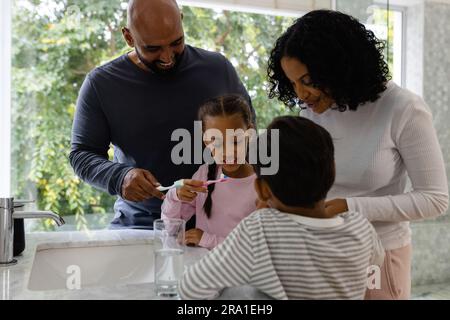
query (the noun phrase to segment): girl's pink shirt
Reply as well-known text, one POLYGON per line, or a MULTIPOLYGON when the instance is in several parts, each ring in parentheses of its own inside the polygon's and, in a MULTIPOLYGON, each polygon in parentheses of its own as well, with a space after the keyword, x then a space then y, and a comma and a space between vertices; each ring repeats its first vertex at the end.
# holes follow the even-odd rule
MULTIPOLYGON (((175 189, 170 190, 167 194, 162 206, 162 217, 173 218, 180 218, 188 221, 195 213, 196 217, 196 228, 204 232, 199 245, 205 248, 212 249, 224 240, 229 233, 238 225, 240 221, 256 210, 256 203, 257 195, 253 185, 257 175, 254 174, 248 177, 238 179, 230 178, 225 182, 217 183, 212 194, 212 206, 210 218, 208 218, 203 208, 207 195, 203 193, 198 193, 196 198, 190 203, 179 200, 175 189)), ((207 181, 208 165, 202 165, 192 178, 193 180, 207 181)), ((219 166, 218 175, 219 179, 221 171, 219 166)))

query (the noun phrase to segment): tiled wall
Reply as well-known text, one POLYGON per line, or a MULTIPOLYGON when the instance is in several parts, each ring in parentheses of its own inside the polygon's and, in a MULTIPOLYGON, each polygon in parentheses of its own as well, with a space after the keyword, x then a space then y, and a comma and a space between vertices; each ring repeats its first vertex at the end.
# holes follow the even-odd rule
POLYGON ((408 7, 406 11, 406 66, 406 87, 420 96, 423 96, 423 88, 424 70, 423 66, 424 60, 423 56, 424 52, 424 29, 425 31, 424 22, 424 5, 423 2, 408 7))
MULTIPOLYGON (((431 1, 427 1, 425 5, 424 49, 424 53, 423 72, 424 76, 423 83, 423 97, 433 111, 435 127, 436 127, 441 144, 448 175, 450 178, 450 73, 450 3, 442 3, 431 1)), ((447 215, 439 220, 450 221, 450 215, 447 215)), ((450 228, 448 240, 450 246, 450 228)))
MULTIPOLYGON (((423 97, 433 112, 434 122, 441 145, 448 174, 450 179, 450 25, 448 21, 450 17, 450 3, 436 0, 410 2, 406 10, 406 68, 406 87, 423 97)), ((412 223, 413 239, 413 256, 412 271, 413 285, 420 285, 437 283, 450 282, 450 213, 435 220, 412 223)), ((352 0, 337 0, 337 9, 355 16, 363 22, 368 19, 367 8, 374 2, 369 0, 356 1, 352 0)))
POLYGON ((433 223, 420 223, 412 224, 412 240, 413 249, 412 270, 412 282, 413 286, 445 283, 450 284, 450 222, 435 222, 433 223))
MULTIPOLYGON (((407 74, 413 78, 419 74, 423 74, 422 85, 423 97, 432 110, 437 131, 447 169, 447 177, 450 178, 450 65, 450 25, 447 21, 450 17, 450 3, 441 3, 437 1, 426 1, 424 5, 419 5, 412 9, 413 14, 408 17, 409 52, 408 59, 411 66, 416 65, 416 70, 410 69, 407 74), (421 27, 419 19, 423 19, 423 30, 417 29, 421 27), (423 46, 418 47, 421 41, 423 46)), ((433 221, 429 221, 412 224, 413 232, 413 264, 412 268, 413 284, 419 285, 424 284, 450 282, 450 215, 448 214, 433 221)))

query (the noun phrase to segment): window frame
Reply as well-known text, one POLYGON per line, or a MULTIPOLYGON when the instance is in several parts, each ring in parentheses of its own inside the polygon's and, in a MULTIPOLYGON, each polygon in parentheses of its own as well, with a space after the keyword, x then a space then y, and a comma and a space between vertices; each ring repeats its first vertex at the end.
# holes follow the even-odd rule
POLYGON ((322 5, 321 2, 317 3, 309 1, 304 1, 304 5, 300 8, 288 6, 284 3, 279 4, 275 2, 271 4, 267 3, 267 1, 263 1, 258 3, 252 3, 252 1, 242 1, 236 0, 232 1, 228 0, 218 1, 192 0, 177 0, 178 5, 204 8, 218 10, 227 10, 236 12, 253 13, 265 15, 270 15, 290 17, 298 17, 305 14, 310 10, 322 8, 328 8, 333 10, 335 4, 335 0, 323 0, 324 3, 328 1, 329 5, 322 5))
MULTIPOLYGON (((400 73, 400 77, 401 81, 397 84, 404 88, 406 87, 406 65, 407 67, 406 61, 407 57, 406 53, 407 35, 407 7, 401 5, 397 5, 389 3, 390 0, 386 0, 389 2, 383 1, 374 1, 374 4, 383 9, 391 11, 391 12, 400 13, 401 17, 401 30, 400 34, 401 38, 400 47, 400 57, 401 61, 397 67, 401 69, 400 73)), ((395 59, 394 61, 394 70, 390 70, 393 71, 396 69, 395 59)), ((394 56, 395 54, 395 46, 394 48, 394 56)))
POLYGON ((390 8, 394 11, 397 11, 401 13, 402 20, 401 25, 402 30, 401 35, 402 35, 401 48, 401 83, 400 85, 404 88, 406 88, 406 69, 407 63, 406 65, 407 59, 406 49, 407 43, 407 21, 408 17, 407 12, 407 8, 403 6, 392 6, 391 4, 390 8))
POLYGON ((0 34, 0 121, 0 197, 11 197, 11 132, 12 128, 11 121, 11 104, 12 86, 11 82, 12 56, 12 0, 0 0, 0 30, 3 30, 0 34))

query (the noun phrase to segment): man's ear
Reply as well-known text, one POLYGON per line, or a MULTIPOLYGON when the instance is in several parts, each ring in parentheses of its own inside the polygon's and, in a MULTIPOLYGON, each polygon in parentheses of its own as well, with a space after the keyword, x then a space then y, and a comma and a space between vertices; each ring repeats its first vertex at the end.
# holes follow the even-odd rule
POLYGON ((184 15, 182 11, 181 13, 181 19, 183 22, 184 19, 184 15))
POLYGON ((127 27, 123 27, 122 29, 122 33, 124 38, 128 45, 129 46, 133 48, 135 46, 134 44, 134 40, 129 29, 127 27))

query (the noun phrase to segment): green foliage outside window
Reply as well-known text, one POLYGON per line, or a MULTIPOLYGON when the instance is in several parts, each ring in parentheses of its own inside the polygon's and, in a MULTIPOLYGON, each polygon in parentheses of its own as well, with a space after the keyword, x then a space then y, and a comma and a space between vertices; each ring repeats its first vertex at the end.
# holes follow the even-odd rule
MULTIPOLYGON (((34 198, 38 200, 38 208, 45 210, 53 210, 62 215, 75 215, 78 229, 83 229, 86 225, 85 214, 111 212, 115 198, 91 187, 75 176, 68 160, 72 124, 78 92, 87 73, 94 68, 129 51, 122 37, 121 28, 126 22, 126 3, 120 0, 67 0, 63 1, 45 0, 15 0, 13 10, 13 142, 12 146, 13 188, 16 198, 34 198)), ((270 51, 276 38, 292 23, 292 18, 187 7, 183 7, 186 43, 199 47, 220 52, 232 61, 251 96, 258 116, 258 125, 263 129, 274 116, 289 113, 279 102, 267 99, 266 76, 266 65, 270 51)), ((50 229, 52 225, 44 222, 43 229, 50 229)))

